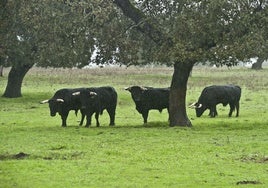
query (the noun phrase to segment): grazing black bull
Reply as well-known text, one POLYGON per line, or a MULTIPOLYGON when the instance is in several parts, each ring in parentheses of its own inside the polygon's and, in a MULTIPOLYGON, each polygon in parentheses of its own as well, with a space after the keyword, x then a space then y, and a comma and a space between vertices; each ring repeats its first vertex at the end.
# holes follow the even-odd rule
POLYGON ((86 88, 80 91, 76 92, 73 93, 73 96, 79 96, 79 99, 81 104, 81 108, 85 113, 87 117, 87 120, 86 127, 89 127, 91 124, 91 118, 94 113, 95 113, 96 125, 97 127, 100 126, 99 119, 99 115, 102 115, 103 111, 106 109, 110 117, 110 124, 108 125, 112 126, 115 125, 115 114, 117 102, 117 93, 113 87, 105 86, 107 87, 86 88))
POLYGON ((85 115, 84 111, 81 108, 81 104, 79 98, 79 97, 71 95, 75 92, 78 92, 84 89, 82 88, 77 88, 73 89, 61 89, 57 91, 51 99, 45 100, 40 102, 41 104, 48 103, 49 103, 50 113, 51 116, 55 116, 57 112, 61 116, 62 122, 62 126, 65 127, 67 126, 66 121, 70 110, 75 110, 76 115, 79 109, 80 110, 82 115, 81 121, 80 122, 80 126, 81 124, 82 126, 85 115))
POLYGON ((214 117, 218 114, 216 109, 216 105, 222 103, 225 107, 228 103, 230 107, 229 116, 230 117, 232 116, 232 112, 236 109, 236 117, 240 116, 239 115, 239 102, 241 95, 241 89, 239 86, 233 85, 222 85, 224 86, 216 85, 212 85, 214 86, 209 86, 203 89, 203 90, 197 102, 189 106, 196 109, 196 117, 200 117, 206 109, 210 110, 209 116, 214 117))
POLYGON ((154 109, 159 110, 159 112, 163 112, 161 111, 166 108, 168 109, 169 107, 169 93, 170 89, 168 88, 156 88, 148 87, 132 86, 132 87, 124 88, 131 93, 132 98, 136 105, 136 110, 141 114, 142 114, 144 121, 144 123, 147 123, 148 116, 149 110, 154 109))

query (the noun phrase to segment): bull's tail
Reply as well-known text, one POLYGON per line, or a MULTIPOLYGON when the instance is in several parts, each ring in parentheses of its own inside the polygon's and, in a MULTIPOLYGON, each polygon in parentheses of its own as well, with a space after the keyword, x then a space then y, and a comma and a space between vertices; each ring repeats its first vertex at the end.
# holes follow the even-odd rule
POLYGON ((77 117, 78 110, 79 109, 75 110, 75 114, 77 117))

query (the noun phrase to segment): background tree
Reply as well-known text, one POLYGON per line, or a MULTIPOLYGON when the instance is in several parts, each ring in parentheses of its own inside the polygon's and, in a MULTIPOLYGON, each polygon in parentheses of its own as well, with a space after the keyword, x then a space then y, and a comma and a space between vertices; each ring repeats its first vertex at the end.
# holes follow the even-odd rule
POLYGON ((259 57, 258 58, 256 62, 252 64, 252 69, 257 70, 261 70, 262 69, 262 65, 263 63, 266 59, 259 57))
POLYGON ((6 0, 1 2, 1 41, 4 51, 1 55, 1 59, 7 58, 7 66, 12 66, 8 76, 8 82, 3 96, 12 98, 21 96, 21 87, 23 79, 26 74, 33 65, 47 67, 81 67, 87 64, 90 57, 94 49, 93 45, 94 41, 91 35, 91 30, 92 10, 88 3, 83 3, 82 1, 78 1, 71 3, 68 1, 56 1, 50 0, 38 1, 16 1, 6 0))

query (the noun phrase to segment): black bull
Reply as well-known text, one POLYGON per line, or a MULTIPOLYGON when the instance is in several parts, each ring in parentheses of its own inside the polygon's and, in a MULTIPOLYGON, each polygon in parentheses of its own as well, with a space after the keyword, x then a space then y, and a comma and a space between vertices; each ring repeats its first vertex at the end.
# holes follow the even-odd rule
POLYGON ((132 86, 124 89, 128 91, 131 93, 132 98, 136 105, 136 110, 141 114, 142 114, 144 121, 144 123, 147 123, 148 116, 149 110, 154 109, 159 110, 160 113, 165 108, 169 109, 169 93, 170 89, 168 88, 156 88, 148 87, 132 86))
POLYGON ((84 111, 81 108, 81 104, 78 96, 71 95, 74 93, 83 90, 83 88, 68 89, 64 88, 66 89, 61 89, 57 91, 51 99, 45 100, 40 102, 41 104, 48 103, 49 103, 50 113, 51 116, 55 116, 57 112, 61 116, 62 122, 62 126, 64 127, 68 126, 67 125, 66 121, 70 110, 74 110, 77 115, 78 110, 80 110, 82 115, 81 121, 80 122, 80 126, 81 124, 82 126, 85 115, 84 111))
POLYGON ((189 106, 196 109, 196 116, 199 117, 202 115, 205 110, 209 109, 210 111, 209 116, 214 117, 218 114, 216 109, 216 105, 222 103, 225 107, 228 103, 230 107, 229 116, 230 117, 232 116, 232 112, 236 109, 236 117, 240 116, 239 115, 239 107, 240 107, 239 103, 241 95, 241 89, 239 86, 233 85, 214 85, 204 88, 197 102, 189 106))
POLYGON ((81 108, 86 115, 87 116, 87 120, 86 127, 89 127, 91 124, 91 117, 95 112, 96 126, 100 126, 99 119, 99 115, 101 115, 105 109, 108 113, 110 117, 110 124, 108 124, 112 126, 115 125, 115 114, 117 103, 117 93, 113 87, 107 86, 106 87, 86 88, 80 91, 73 93, 73 96, 78 96, 81 104, 81 108))

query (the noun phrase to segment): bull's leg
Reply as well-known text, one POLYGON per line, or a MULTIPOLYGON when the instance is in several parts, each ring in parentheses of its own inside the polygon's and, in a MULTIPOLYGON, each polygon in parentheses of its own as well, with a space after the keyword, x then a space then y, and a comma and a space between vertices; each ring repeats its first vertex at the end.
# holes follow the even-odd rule
POLYGON ((240 106, 239 101, 236 105, 236 117, 240 116, 239 115, 239 110, 240 106))
POLYGON ((83 125, 84 117, 85 119, 85 114, 82 113, 81 118, 81 122, 80 120, 79 126, 82 126, 83 125))
POLYGON ((218 113, 216 107, 215 108, 215 116, 218 116, 218 113))
POLYGON ((234 104, 229 104, 230 108, 229 115, 230 118, 232 115, 233 110, 234 112, 235 106, 234 104))
POLYGON ((85 127, 89 127, 91 124, 91 118, 92 114, 87 114, 86 117, 87 120, 86 125, 85 127))
POLYGON ((66 121, 67 117, 63 116, 61 117, 62 119, 62 127, 66 127, 67 125, 66 121))
POLYGON ((217 112, 216 111, 216 105, 215 105, 211 107, 210 110, 210 117, 215 117, 217 112))
POLYGON ((216 117, 218 115, 216 107, 215 106, 215 111, 213 110, 210 111, 209 115, 212 117, 216 117))
POLYGON ((68 113, 66 114, 61 114, 62 123, 62 127, 66 127, 67 125, 66 121, 67 122, 68 113))
POLYGON ((212 117, 214 113, 213 112, 210 108, 209 116, 212 117))
POLYGON ((149 111, 147 110, 145 111, 143 111, 142 114, 144 121, 145 125, 147 123, 148 115, 149 111))
POLYGON ((84 121, 85 115, 86 114, 84 110, 80 110, 81 114, 81 120, 79 124, 81 126, 82 126, 84 121))
POLYGON ((96 126, 99 127, 100 126, 99 119, 99 113, 97 111, 95 114, 96 124, 96 126))
POLYGON ((110 117, 110 124, 108 125, 112 126, 115 125, 115 108, 111 109, 107 109, 107 111, 110 117))

